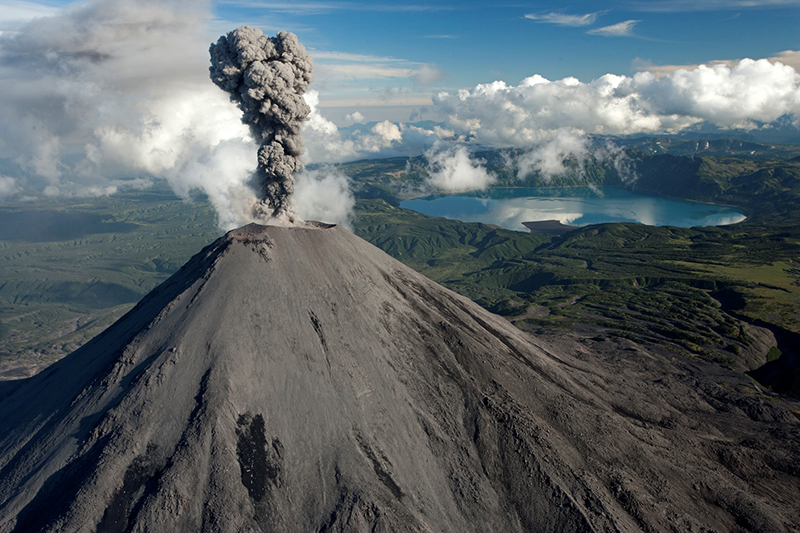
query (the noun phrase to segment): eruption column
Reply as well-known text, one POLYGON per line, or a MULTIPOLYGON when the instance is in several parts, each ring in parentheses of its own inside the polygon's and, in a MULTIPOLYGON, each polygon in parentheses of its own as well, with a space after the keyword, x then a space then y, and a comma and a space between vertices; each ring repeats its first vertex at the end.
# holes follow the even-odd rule
POLYGON ((311 111, 302 96, 312 80, 313 61, 295 35, 288 32, 280 32, 274 37, 264 36, 259 29, 243 26, 223 36, 210 47, 211 64, 210 77, 215 84, 227 92, 243 113, 242 121, 249 126, 253 136, 260 144, 258 151, 258 167, 253 177, 260 197, 255 215, 260 218, 273 217, 294 220, 291 198, 295 173, 301 168, 300 157, 304 150, 300 132, 302 123, 311 111))

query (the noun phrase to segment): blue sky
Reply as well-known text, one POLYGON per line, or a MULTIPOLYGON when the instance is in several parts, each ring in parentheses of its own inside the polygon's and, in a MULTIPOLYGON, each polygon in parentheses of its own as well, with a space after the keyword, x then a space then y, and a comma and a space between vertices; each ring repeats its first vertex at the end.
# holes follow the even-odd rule
MULTIPOLYGON (((321 106, 341 100, 358 100, 357 93, 348 96, 344 89, 357 87, 379 93, 400 87, 422 99, 430 90, 453 90, 501 79, 512 85, 535 73, 552 80, 573 76, 586 83, 606 73, 629 75, 648 65, 690 65, 717 60, 773 57, 784 51, 800 49, 800 2, 725 2, 699 1, 639 2, 425 2, 420 4, 351 2, 215 2, 213 10, 218 19, 254 24, 269 32, 288 27, 314 53, 336 53, 359 55, 370 65, 400 68, 424 64, 436 68, 443 75, 425 87, 394 78, 376 78, 330 84, 327 92, 321 87, 321 106)), ((322 66, 330 60, 317 59, 322 66)))
POLYGON ((295 3, 291 9, 272 7, 270 2, 221 2, 214 4, 214 12, 221 19, 246 22, 266 30, 291 29, 309 49, 388 57, 439 65, 450 74, 448 87, 470 86, 500 78, 512 83, 536 73, 552 79, 574 75, 584 82, 609 72, 621 74, 632 73, 634 59, 639 58, 659 64, 692 64, 718 59, 755 58, 768 57, 781 51, 800 48, 800 2, 763 2, 761 7, 735 8, 737 2, 572 2, 527 2, 505 3, 439 1, 418 4, 339 2, 295 3), (637 21, 626 35, 608 36, 587 33, 630 20, 637 21), (569 26, 569 17, 587 16, 586 24, 569 26), (705 10, 701 7, 715 5, 732 7, 705 10))
MULTIPOLYGON (((293 31, 316 58, 319 73, 314 88, 320 92, 320 108, 337 107, 330 119, 340 124, 347 109, 358 109, 373 119, 408 120, 409 109, 387 108, 392 104, 417 106, 430 100, 430 94, 442 90, 451 91, 497 80, 513 85, 536 73, 552 81, 572 76, 586 83, 607 73, 630 75, 649 66, 692 65, 718 60, 754 59, 776 57, 782 52, 800 50, 800 0, 731 0, 524 2, 429 1, 416 3, 344 1, 276 2, 253 0, 232 0, 207 3, 209 31, 223 32, 244 24, 257 26, 270 35, 281 30, 293 31)), ((42 7, 60 8, 78 3, 58 1, 32 2, 0 0, 0 19, 36 15, 42 7)), ((789 60, 800 66, 796 55, 789 60)))

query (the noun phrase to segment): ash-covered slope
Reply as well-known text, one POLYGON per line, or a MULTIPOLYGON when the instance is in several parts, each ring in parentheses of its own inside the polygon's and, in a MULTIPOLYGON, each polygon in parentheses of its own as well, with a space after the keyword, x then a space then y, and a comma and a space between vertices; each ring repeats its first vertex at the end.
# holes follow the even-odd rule
POLYGON ((252 225, 233 231, 203 251, 101 336, 39 375, 0 393, 0 531, 541 531, 796 530, 799 497, 796 418, 782 410, 686 380, 668 363, 651 359, 629 371, 602 367, 576 344, 549 349, 473 303, 428 280, 339 227, 276 228, 252 225))

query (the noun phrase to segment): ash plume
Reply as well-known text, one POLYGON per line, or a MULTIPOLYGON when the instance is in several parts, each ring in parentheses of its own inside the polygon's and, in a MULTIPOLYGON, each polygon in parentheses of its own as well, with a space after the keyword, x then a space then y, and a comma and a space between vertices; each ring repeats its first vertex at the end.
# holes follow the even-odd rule
POLYGON ((211 58, 210 77, 215 84, 230 94, 230 98, 243 112, 242 121, 248 125, 254 138, 260 143, 258 151, 258 166, 252 178, 260 199, 253 214, 259 218, 275 218, 293 221, 295 217, 292 201, 294 174, 302 168, 300 158, 304 150, 300 134, 302 124, 312 110, 302 97, 313 78, 313 60, 294 34, 280 31, 274 38, 264 35, 259 29, 243 26, 221 37, 209 50, 211 58))

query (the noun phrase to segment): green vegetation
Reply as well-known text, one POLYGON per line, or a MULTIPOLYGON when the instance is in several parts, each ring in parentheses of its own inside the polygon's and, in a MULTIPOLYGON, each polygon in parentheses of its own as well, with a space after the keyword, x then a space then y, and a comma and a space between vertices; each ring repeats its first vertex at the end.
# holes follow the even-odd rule
MULTIPOLYGON (((676 228, 656 228, 633 224, 609 224, 582 228, 562 237, 516 232, 426 216, 388 205, 380 200, 365 200, 358 203, 357 233, 423 274, 534 331, 538 328, 573 328, 577 322, 611 328, 619 335, 630 335, 649 343, 671 344, 712 360, 736 356, 740 370, 753 369, 763 363, 746 350, 752 343, 741 320, 724 311, 724 306, 739 307, 737 316, 750 318, 778 318, 763 311, 784 293, 769 277, 747 276, 747 271, 721 276, 707 267, 752 260, 744 247, 740 254, 719 255, 720 233, 676 228), (531 309, 538 310, 537 316, 528 316, 531 309)), ((797 328, 798 299, 778 321, 797 328)))
POLYGON ((0 363, 9 363, 20 357, 32 365, 51 362, 70 352, 97 334, 132 307, 135 302, 179 268, 186 260, 219 235, 212 210, 206 202, 186 203, 175 197, 165 184, 152 190, 123 193, 108 198, 43 201, 0 206, 0 260, 2 264, 0 283, 0 363))

